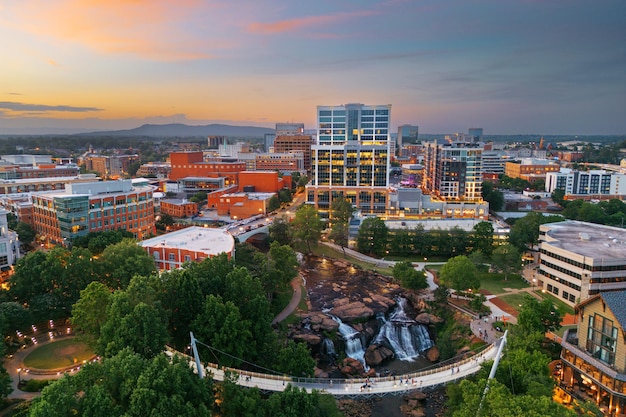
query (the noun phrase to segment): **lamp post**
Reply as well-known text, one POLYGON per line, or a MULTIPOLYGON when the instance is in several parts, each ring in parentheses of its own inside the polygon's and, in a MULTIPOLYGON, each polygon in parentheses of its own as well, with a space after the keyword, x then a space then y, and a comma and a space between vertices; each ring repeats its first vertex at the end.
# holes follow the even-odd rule
POLYGON ((21 383, 21 370, 22 370, 21 368, 17 368, 18 378, 18 387, 21 383))
POLYGON ((534 293, 534 288, 536 284, 536 278, 533 278, 532 281, 532 290, 534 293))

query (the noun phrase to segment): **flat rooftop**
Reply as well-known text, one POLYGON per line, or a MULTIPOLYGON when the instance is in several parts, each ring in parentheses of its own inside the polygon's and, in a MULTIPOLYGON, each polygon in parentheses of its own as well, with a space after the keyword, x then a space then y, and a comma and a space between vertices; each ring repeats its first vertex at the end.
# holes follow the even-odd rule
POLYGON ((194 226, 165 234, 139 242, 141 247, 156 247, 177 248, 204 253, 209 256, 214 256, 223 253, 230 253, 234 248, 234 238, 229 232, 221 228, 208 228, 194 226))
POLYGON ((626 229, 583 222, 570 220, 562 222, 545 224, 541 226, 542 231, 548 229, 546 233, 549 238, 548 244, 581 255, 597 259, 604 258, 602 259, 626 260, 626 229))

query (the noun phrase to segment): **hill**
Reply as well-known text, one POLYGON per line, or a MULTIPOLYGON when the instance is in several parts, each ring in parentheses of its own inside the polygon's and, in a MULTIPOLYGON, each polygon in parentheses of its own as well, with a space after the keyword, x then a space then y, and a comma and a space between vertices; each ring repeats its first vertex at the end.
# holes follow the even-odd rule
POLYGON ((238 137, 262 137, 267 133, 275 133, 274 129, 268 128, 249 126, 236 126, 221 124, 211 124, 207 125, 193 126, 182 124, 166 124, 162 125, 150 124, 145 124, 137 128, 124 130, 104 131, 98 131, 78 134, 81 136, 107 136, 112 137, 119 136, 123 136, 172 137, 200 137, 215 136, 238 137))

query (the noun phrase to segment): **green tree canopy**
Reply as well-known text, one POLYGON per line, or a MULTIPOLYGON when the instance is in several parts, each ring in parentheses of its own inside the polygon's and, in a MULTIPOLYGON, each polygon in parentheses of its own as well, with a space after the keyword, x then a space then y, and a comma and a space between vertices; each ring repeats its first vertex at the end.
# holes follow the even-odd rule
POLYGON ((310 254, 312 245, 316 245, 320 238, 323 227, 323 223, 319 217, 317 210, 313 205, 306 204, 299 207, 295 213, 295 217, 291 224, 293 232, 293 236, 296 244, 302 248, 306 248, 310 254))
POLYGON ((445 285, 459 291, 465 291, 469 289, 478 289, 480 285, 480 282, 477 276, 477 269, 468 257, 462 255, 451 258, 439 271, 439 280, 445 285))
POLYGON ((403 287, 406 288, 416 290, 427 288, 428 285, 424 271, 419 271, 414 268, 411 262, 407 261, 403 261, 401 262, 397 262, 392 269, 393 277, 401 282, 403 287))
POLYGON ((497 247, 493 252, 491 257, 492 263, 492 267, 505 275, 505 280, 507 280, 510 273, 517 273, 522 269, 521 260, 521 254, 517 248, 510 244, 505 244, 497 247))
POLYGON ((472 237, 473 243, 473 251, 481 251, 484 256, 488 258, 490 257, 493 250, 493 246, 494 240, 493 238, 494 232, 493 226, 491 222, 483 221, 476 224, 473 228, 473 233, 472 237))
POLYGON ((360 225, 357 237, 357 247, 359 251, 368 254, 372 254, 380 256, 384 255, 388 242, 389 230, 382 219, 375 217, 367 217, 360 225))
POLYGON ((102 253, 99 262, 103 275, 103 283, 114 289, 123 289, 127 287, 131 279, 136 275, 148 275, 156 270, 153 258, 141 247, 132 239, 125 239, 118 243, 108 246, 102 253))

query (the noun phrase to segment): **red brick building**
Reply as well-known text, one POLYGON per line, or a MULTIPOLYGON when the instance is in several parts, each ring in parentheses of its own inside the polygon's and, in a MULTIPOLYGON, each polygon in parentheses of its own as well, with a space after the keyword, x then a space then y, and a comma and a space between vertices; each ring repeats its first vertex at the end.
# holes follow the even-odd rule
POLYGON ((226 253, 229 259, 234 254, 235 242, 233 236, 227 231, 223 229, 217 229, 192 226, 190 227, 145 240, 139 243, 154 259, 157 269, 162 270, 170 270, 180 268, 187 262, 199 262, 204 259, 226 253))
POLYGON ((198 203, 193 202, 185 199, 163 199, 160 203, 160 212, 163 214, 167 214, 173 217, 181 218, 194 216, 198 214, 198 203))
POLYGON ((216 159, 209 161, 204 161, 203 154, 200 150, 193 152, 171 152, 170 157, 171 168, 170 175, 170 180, 176 180, 188 177, 207 177, 211 178, 222 177, 226 177, 226 185, 232 185, 237 183, 237 177, 240 172, 246 169, 245 163, 236 161, 231 158, 216 159))

